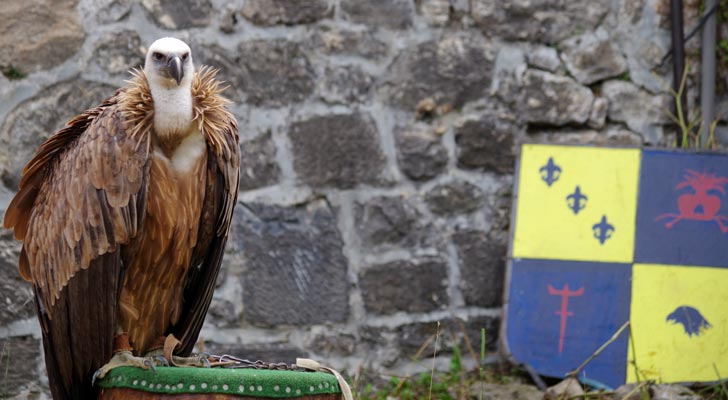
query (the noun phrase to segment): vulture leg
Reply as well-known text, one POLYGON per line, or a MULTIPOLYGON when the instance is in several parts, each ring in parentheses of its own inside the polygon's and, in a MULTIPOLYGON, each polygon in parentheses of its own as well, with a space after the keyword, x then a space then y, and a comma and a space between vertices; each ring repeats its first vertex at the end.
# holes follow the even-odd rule
POLYGON ((169 364, 165 357, 159 355, 152 352, 147 353, 144 357, 138 357, 133 355, 133 350, 129 342, 129 338, 127 332, 123 332, 118 325, 116 329, 117 333, 114 339, 114 354, 110 361, 104 365, 94 373, 93 382, 97 379, 101 379, 113 369, 124 366, 130 366, 145 369, 150 369, 155 370, 155 366, 168 366, 169 364))
POLYGON ((137 357, 133 355, 131 351, 121 351, 116 353, 115 353, 111 360, 94 373, 93 379, 94 383, 96 379, 101 379, 113 369, 124 366, 130 366, 145 369, 150 369, 155 370, 154 360, 146 357, 137 357))

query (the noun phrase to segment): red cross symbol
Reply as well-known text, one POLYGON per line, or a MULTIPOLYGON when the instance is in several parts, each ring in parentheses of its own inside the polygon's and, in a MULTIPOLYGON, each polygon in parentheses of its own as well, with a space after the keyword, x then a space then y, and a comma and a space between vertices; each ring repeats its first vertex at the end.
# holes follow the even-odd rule
POLYGON ((568 284, 565 284, 563 288, 559 290, 555 289, 552 285, 548 285, 548 290, 550 295, 554 295, 561 296, 561 309, 555 312, 555 314, 560 316, 559 350, 559 354, 563 352, 564 340, 565 335, 567 318, 574 315, 572 311, 568 311, 568 305, 569 297, 576 297, 581 296, 584 292, 584 288, 582 287, 575 291, 570 290, 568 284))

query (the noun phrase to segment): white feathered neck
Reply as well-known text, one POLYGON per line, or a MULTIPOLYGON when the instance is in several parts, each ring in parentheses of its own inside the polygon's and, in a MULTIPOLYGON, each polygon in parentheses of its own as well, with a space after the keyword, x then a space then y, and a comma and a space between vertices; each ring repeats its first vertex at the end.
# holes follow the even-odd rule
POLYGON ((174 137, 180 138, 186 136, 190 129, 192 123, 193 113, 193 103, 190 82, 186 85, 182 85, 168 88, 157 86, 153 80, 150 84, 150 89, 154 104, 154 131, 162 141, 166 138, 171 139, 174 137))

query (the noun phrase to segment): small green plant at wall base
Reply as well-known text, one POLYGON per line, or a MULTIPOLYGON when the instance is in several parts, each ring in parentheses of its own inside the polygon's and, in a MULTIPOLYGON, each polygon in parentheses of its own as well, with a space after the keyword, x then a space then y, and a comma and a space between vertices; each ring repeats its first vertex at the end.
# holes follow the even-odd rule
POLYGON ((11 65, 8 66, 0 66, 0 70, 4 76, 11 80, 18 80, 23 78, 26 76, 21 70, 11 65))
POLYGON ((728 63, 728 39, 722 39, 717 43, 718 51, 719 49, 720 58, 723 63, 728 63))

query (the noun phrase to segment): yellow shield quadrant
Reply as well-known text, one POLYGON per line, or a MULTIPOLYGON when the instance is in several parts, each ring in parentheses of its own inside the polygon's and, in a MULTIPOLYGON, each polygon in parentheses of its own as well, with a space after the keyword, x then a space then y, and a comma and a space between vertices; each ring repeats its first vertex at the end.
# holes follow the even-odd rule
POLYGON ((563 260, 631 263, 633 259, 636 209, 640 161, 640 149, 625 149, 532 145, 523 145, 519 170, 519 183, 514 237, 512 251, 512 258, 559 259, 563 260))
POLYGON ((631 313, 631 327, 634 342, 630 341, 628 356, 627 382, 636 382, 638 378, 635 372, 639 373, 639 380, 654 380, 666 382, 715 381, 728 376, 728 315, 725 310, 728 303, 728 293, 725 289, 725 284, 728 280, 728 269, 690 266, 673 266, 649 264, 635 264, 633 270, 631 313), (636 372, 632 361, 636 357, 636 372))

